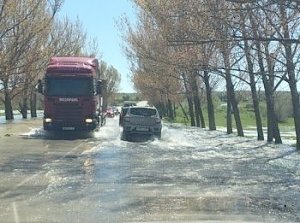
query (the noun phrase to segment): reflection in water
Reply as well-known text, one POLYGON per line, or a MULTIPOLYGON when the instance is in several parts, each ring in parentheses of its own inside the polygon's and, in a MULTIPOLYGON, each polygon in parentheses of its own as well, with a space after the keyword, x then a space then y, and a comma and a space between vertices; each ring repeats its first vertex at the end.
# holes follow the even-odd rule
MULTIPOLYGON (((43 112, 42 110, 38 110, 37 113, 37 118, 33 118, 23 119, 22 116, 19 111, 13 111, 14 116, 14 120, 7 120, 5 119, 5 115, 1 115, 0 116, 0 124, 8 124, 17 123, 21 123, 25 121, 35 120, 37 119, 41 119, 43 116, 43 112)), ((3 113, 4 114, 4 110, 0 110, 0 113, 3 113)), ((29 112, 28 113, 29 115, 29 112)))
POLYGON ((36 129, 32 129, 29 133, 23 134, 21 135, 25 138, 36 139, 58 140, 69 140, 86 139, 93 138, 94 136, 94 132, 90 131, 54 131, 46 131, 42 129, 44 128, 34 128, 36 129))
POLYGON ((95 165, 93 159, 91 157, 87 157, 84 161, 83 164, 84 180, 85 182, 90 183, 88 182, 93 182, 94 168, 95 165))

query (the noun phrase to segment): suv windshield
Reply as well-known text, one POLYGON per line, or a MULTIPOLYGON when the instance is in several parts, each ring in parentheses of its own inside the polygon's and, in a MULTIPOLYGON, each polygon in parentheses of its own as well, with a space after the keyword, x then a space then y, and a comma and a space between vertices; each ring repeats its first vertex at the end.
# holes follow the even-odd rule
POLYGON ((91 79, 87 78, 74 79, 66 78, 47 78, 46 81, 46 94, 50 96, 87 96, 92 94, 93 92, 93 84, 91 79))
POLYGON ((156 115, 156 110, 151 108, 132 108, 131 107, 130 112, 132 115, 147 116, 152 116, 156 115))

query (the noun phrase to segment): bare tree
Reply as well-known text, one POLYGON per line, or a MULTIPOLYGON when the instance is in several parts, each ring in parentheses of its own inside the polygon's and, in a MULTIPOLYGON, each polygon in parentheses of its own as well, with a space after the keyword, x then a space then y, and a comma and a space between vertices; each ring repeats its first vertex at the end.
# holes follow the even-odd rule
POLYGON ((298 44, 294 45, 289 41, 286 41, 291 38, 291 35, 298 35, 299 23, 299 10, 294 11, 290 12, 285 6, 291 4, 287 1, 280 0, 279 5, 280 16, 283 35, 282 33, 283 39, 284 39, 282 43, 285 51, 286 66, 288 77, 288 83, 290 88, 292 100, 294 116, 294 120, 296 133, 297 148, 300 149, 300 111, 299 96, 297 88, 297 79, 295 70, 296 66, 294 61, 295 53, 294 53, 298 48, 298 44))
POLYGON ((124 50, 132 65, 133 80, 136 88, 149 102, 156 105, 161 111, 161 113, 168 115, 170 119, 174 119, 174 109, 172 105, 179 98, 177 94, 181 89, 179 82, 179 75, 174 62, 174 57, 175 51, 167 46, 167 43, 162 34, 160 28, 154 25, 153 18, 143 11, 140 14, 140 22, 136 31, 128 24, 126 20, 123 21, 122 28, 127 27, 127 29, 123 36, 126 43, 124 50))
POLYGON ((260 112, 259 101, 257 90, 257 80, 254 69, 254 60, 253 53, 255 56, 255 54, 252 49, 253 45, 247 38, 249 36, 249 32, 251 32, 251 29, 247 28, 246 25, 249 24, 249 18, 247 21, 247 15, 243 9, 243 4, 240 9, 240 23, 239 27, 241 31, 241 33, 244 38, 241 45, 244 51, 245 57, 246 58, 248 78, 242 80, 250 86, 252 98, 253 108, 255 116, 256 125, 257 133, 257 139, 260 140, 264 140, 263 128, 261 116, 260 112), (249 79, 248 81, 246 80, 249 79))
POLYGON ((101 75, 103 75, 103 77, 106 81, 106 89, 107 99, 109 103, 112 103, 114 97, 118 90, 119 85, 121 80, 121 76, 117 69, 112 66, 108 66, 104 61, 101 62, 100 71, 101 75))
POLYGON ((27 94, 22 91, 29 89, 25 86, 30 82, 30 74, 24 72, 26 67, 31 65, 32 61, 26 60, 28 52, 40 34, 44 32, 47 28, 47 26, 57 10, 58 6, 55 4, 60 2, 58 1, 53 1, 54 4, 51 10, 47 1, 37 1, 33 0, 19 1, 11 0, 13 1, 4 1, 1 10, 1 23, 0 46, 2 54, 0 58, 1 62, 0 69, 1 76, 0 77, 3 87, 1 90, 5 97, 1 99, 5 105, 5 111, 6 119, 13 119, 12 99, 22 93, 27 94), (29 62, 31 64, 25 64, 25 62, 29 62), (39 19, 44 18, 43 21, 39 19))

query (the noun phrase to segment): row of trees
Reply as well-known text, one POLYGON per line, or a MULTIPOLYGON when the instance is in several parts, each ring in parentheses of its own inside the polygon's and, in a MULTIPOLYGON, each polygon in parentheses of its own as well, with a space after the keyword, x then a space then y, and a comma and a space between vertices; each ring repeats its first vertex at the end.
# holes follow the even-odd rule
POLYGON ((100 72, 104 79, 106 79, 106 93, 105 97, 107 97, 107 103, 109 104, 113 104, 115 100, 116 93, 118 92, 118 88, 121 81, 121 75, 116 68, 115 69, 112 65, 108 65, 105 61, 101 61, 100 72))
MULTIPOLYGON (((79 20, 73 21, 66 17, 62 18, 57 16, 63 4, 63 0, 0 0, 0 99, 5 108, 5 115, 7 120, 13 119, 13 104, 18 104, 18 109, 22 114, 23 118, 27 118, 27 110, 30 107, 32 117, 36 117, 36 96, 35 87, 38 79, 42 78, 50 56, 95 56, 99 55, 99 48, 97 42, 87 38, 87 34, 84 30, 79 20)), ((111 67, 106 76, 110 79, 111 67)), ((114 82, 116 88, 119 82, 114 82)))
POLYGON ((255 1, 233 0, 189 0, 185 1, 177 0, 133 0, 139 12, 136 27, 132 27, 125 18, 122 22, 122 26, 126 25, 127 29, 124 33, 124 38, 126 42, 125 51, 128 58, 132 63, 133 80, 136 88, 150 101, 158 106, 163 105, 172 119, 173 113, 172 104, 176 103, 180 104, 183 98, 187 98, 189 110, 188 114, 192 126, 206 127, 203 115, 199 93, 205 93, 208 112, 208 123, 210 131, 216 129, 213 99, 213 91, 218 84, 219 88, 223 86, 227 96, 227 134, 232 133, 232 122, 235 121, 238 136, 243 136, 244 134, 236 93, 237 86, 242 82, 251 92, 257 130, 257 140, 264 140, 262 121, 259 104, 258 89, 264 89, 265 99, 267 110, 267 142, 282 143, 275 110, 274 96, 279 87, 289 90, 292 102, 297 143, 297 148, 300 149, 300 114, 299 97, 297 87, 299 67, 299 45, 300 7, 298 1, 286 0, 263 0, 255 1))

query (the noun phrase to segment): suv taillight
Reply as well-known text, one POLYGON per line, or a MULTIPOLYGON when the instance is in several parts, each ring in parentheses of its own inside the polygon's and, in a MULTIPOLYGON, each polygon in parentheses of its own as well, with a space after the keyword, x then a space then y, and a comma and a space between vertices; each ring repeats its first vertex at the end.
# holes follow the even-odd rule
POLYGON ((130 118, 126 116, 125 115, 124 120, 125 122, 129 122, 130 120, 130 118))
POLYGON ((161 119, 160 118, 156 118, 156 123, 161 123, 161 119))

